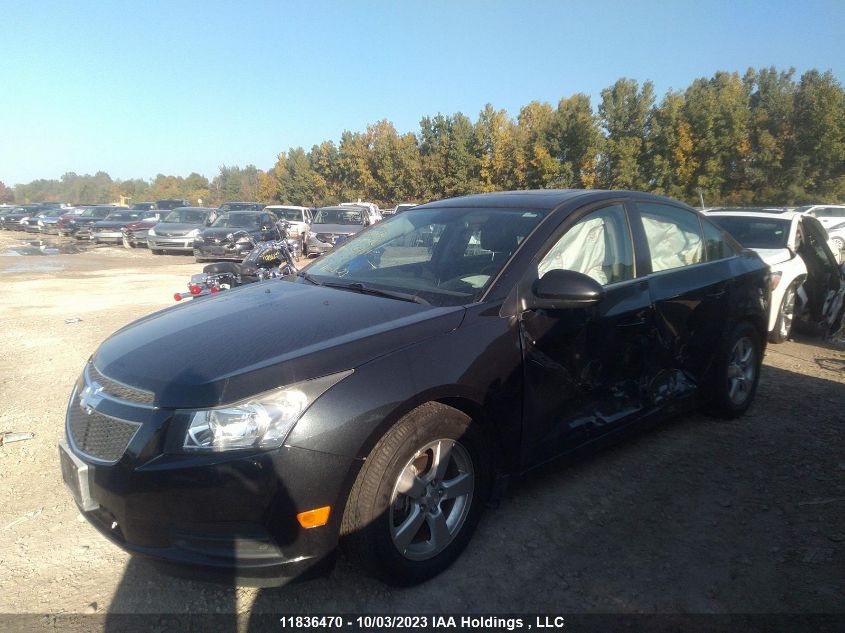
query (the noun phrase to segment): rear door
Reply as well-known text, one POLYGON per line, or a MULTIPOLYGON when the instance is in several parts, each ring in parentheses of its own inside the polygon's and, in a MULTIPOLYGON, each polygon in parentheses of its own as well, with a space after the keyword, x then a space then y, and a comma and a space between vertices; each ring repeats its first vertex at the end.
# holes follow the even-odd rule
POLYGON ((620 201, 578 211, 565 221, 540 252, 537 264, 519 286, 527 288, 549 270, 563 268, 584 273, 602 284, 606 296, 595 306, 557 310, 537 309, 522 313, 519 324, 523 353, 525 438, 523 460, 527 464, 540 462, 575 448, 642 416, 646 405, 643 396, 650 381, 650 361, 654 325, 647 278, 636 276, 633 242, 624 204, 620 201))
POLYGON ((706 378, 730 315, 730 301, 734 274, 729 260, 734 254, 721 239, 721 232, 707 220, 702 221, 697 213, 685 208, 664 203, 637 201, 632 220, 635 235, 647 254, 650 269, 649 288, 654 311, 656 331, 655 364, 657 371, 649 387, 648 399, 652 406, 673 408, 694 397, 698 387, 706 378), (707 241, 703 232, 707 227, 707 241))

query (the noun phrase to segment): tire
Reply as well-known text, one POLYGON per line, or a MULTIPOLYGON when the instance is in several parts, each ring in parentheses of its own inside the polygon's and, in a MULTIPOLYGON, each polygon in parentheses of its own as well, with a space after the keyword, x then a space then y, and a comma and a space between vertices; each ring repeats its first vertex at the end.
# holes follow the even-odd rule
POLYGON ((164 251, 159 249, 150 249, 150 252, 154 255, 160 255, 164 254, 164 251))
POLYGON ((350 560, 390 585, 407 586, 422 582, 442 572, 455 561, 469 541, 483 510, 490 486, 489 454, 483 433, 466 415, 450 407, 436 403, 429 403, 419 407, 401 419, 380 439, 367 458, 350 492, 341 524, 342 545, 350 560), (445 447, 448 451, 441 469, 433 467, 445 447), (457 486, 454 498, 449 495, 449 486, 457 486))
POLYGON ((195 257, 195 262, 198 263, 203 263, 208 260, 204 259, 206 258, 195 257))
POLYGON ((791 333, 794 321, 796 293, 796 284, 792 283, 786 290, 778 310, 778 316, 775 323, 774 328, 768 335, 768 339, 771 343, 778 344, 782 343, 788 339, 791 333))
POLYGON ((721 341, 715 361, 711 392, 710 412, 725 419, 733 419, 743 414, 750 406, 754 399, 759 380, 762 357, 760 340, 758 332, 749 322, 742 322, 733 327, 721 341))

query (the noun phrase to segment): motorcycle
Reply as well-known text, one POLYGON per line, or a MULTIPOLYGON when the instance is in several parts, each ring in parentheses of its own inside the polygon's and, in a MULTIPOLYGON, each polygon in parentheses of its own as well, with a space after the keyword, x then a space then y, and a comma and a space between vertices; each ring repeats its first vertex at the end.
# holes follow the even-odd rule
POLYGON ((230 233, 224 238, 225 248, 234 250, 236 243, 244 241, 251 243, 253 247, 242 262, 219 262, 206 265, 202 273, 194 274, 188 283, 188 292, 176 292, 173 297, 177 302, 189 297, 196 298, 217 294, 222 291, 251 283, 274 279, 295 274, 298 270, 294 262, 299 246, 298 240, 289 237, 290 223, 280 220, 275 226, 279 236, 278 240, 256 242, 250 234, 243 230, 230 233))

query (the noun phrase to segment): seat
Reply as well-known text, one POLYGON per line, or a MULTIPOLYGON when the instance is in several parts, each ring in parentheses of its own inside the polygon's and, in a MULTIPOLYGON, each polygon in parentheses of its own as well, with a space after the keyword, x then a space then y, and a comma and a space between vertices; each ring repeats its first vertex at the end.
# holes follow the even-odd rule
POLYGON ((227 273, 238 276, 243 277, 255 276, 257 271, 257 267, 236 262, 219 262, 204 266, 203 272, 210 274, 222 274, 227 273))

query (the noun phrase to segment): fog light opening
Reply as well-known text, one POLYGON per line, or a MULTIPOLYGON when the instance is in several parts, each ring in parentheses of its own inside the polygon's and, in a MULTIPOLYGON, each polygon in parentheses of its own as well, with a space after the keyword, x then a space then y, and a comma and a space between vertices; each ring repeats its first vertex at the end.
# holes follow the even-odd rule
POLYGON ((302 512, 301 512, 296 515, 299 523, 303 528, 308 529, 325 525, 328 521, 330 513, 330 506, 324 506, 322 507, 302 512))

